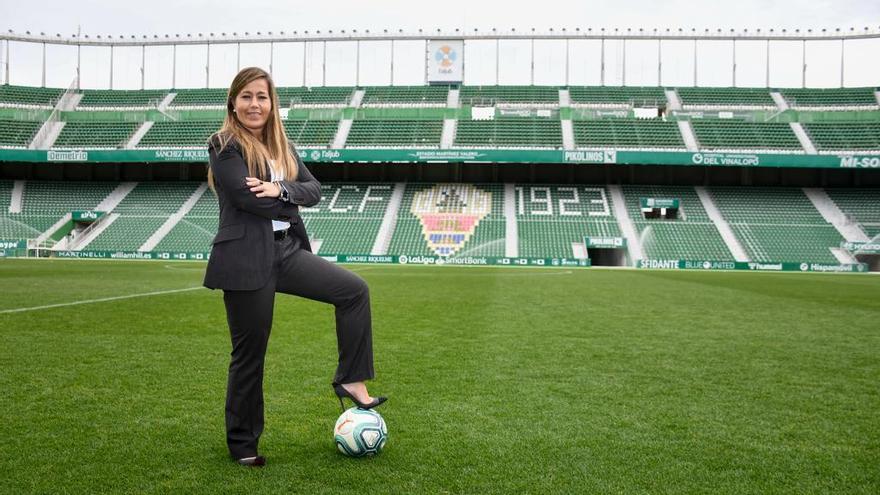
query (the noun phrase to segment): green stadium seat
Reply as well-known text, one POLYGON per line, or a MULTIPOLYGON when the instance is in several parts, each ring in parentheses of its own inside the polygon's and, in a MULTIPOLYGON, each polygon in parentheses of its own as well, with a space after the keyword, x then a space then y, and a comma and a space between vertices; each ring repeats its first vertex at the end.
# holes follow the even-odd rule
POLYGON ((781 89, 780 92, 791 108, 820 109, 832 110, 839 109, 847 110, 860 109, 876 109, 879 105, 875 93, 875 88, 871 87, 861 88, 827 88, 823 89, 809 88, 793 88, 781 89))
POLYGON ((393 236, 387 254, 396 255, 451 256, 505 256, 506 222, 503 209, 504 201, 503 184, 424 184, 419 183, 406 185, 393 236))
POLYGON ((627 210, 639 236, 643 253, 646 259, 665 260, 689 260, 734 261, 733 256, 714 224, 706 212, 696 192, 692 187, 676 186, 621 186, 626 203, 627 210), (681 200, 678 219, 646 219, 641 210, 640 198, 652 198, 676 198, 681 200))
MULTIPOLYGON (((45 181, 30 181, 25 181, 21 213, 8 213, 8 207, 0 208, 0 239, 32 239, 38 237, 69 212, 80 210, 93 210, 118 184, 114 182, 45 181)), ((9 206, 11 199, 13 181, 0 180, 0 204, 9 206)))
POLYGON ((839 263, 829 249, 839 247, 842 237, 833 226, 825 220, 800 188, 713 187, 709 189, 715 203, 753 262, 794 262, 839 263))
POLYGON ((447 101, 449 86, 441 85, 423 85, 421 86, 370 86, 362 88, 365 92, 361 103, 363 107, 380 107, 391 106, 414 107, 445 107, 447 101))
POLYGON ((191 120, 181 121, 155 122, 135 147, 140 148, 160 148, 183 147, 205 148, 210 136, 221 128, 223 121, 215 120, 207 121, 191 120))
POLYGON ((155 108, 161 103, 168 94, 168 90, 82 90, 83 98, 78 102, 77 110, 89 110, 110 108, 115 109, 146 108, 155 108))
POLYGON ((198 200, 191 210, 176 224, 156 246, 153 250, 159 252, 209 252, 218 227, 219 215, 219 210, 217 197, 211 190, 207 190, 198 200))
POLYGON ((316 86, 314 87, 285 87, 277 88, 279 99, 279 104, 281 108, 292 107, 343 107, 349 104, 354 94, 355 88, 351 87, 336 87, 328 86, 322 87, 316 86))
POLYGON ((653 149, 685 149, 686 147, 676 122, 653 119, 600 119, 602 120, 572 121, 575 142, 578 147, 597 147, 620 148, 653 149))
POLYGON ((558 149, 562 148, 562 133, 560 120, 550 119, 528 118, 512 119, 482 120, 458 120, 455 139, 453 143, 455 147, 496 148, 549 148, 558 149))
POLYGON ((4 84, 0 86, 0 107, 23 107, 27 108, 34 107, 53 107, 65 92, 65 89, 55 88, 44 88, 10 85, 4 84))
POLYGON ((83 122, 75 121, 66 123, 52 147, 57 148, 102 148, 106 149, 123 148, 128 141, 141 124, 126 122, 83 122))
POLYGON ((111 212, 121 215, 83 249, 90 250, 113 250, 136 251, 157 230, 166 222, 170 215, 178 211, 185 201, 190 197, 201 183, 195 182, 140 182, 111 212))
POLYGON ((377 119, 359 119, 353 121, 346 142, 346 147, 439 147, 442 133, 443 121, 437 120, 397 119, 393 120, 377 119))
POLYGON ((880 122, 840 122, 828 123, 813 123, 803 124, 804 128, 809 135, 817 150, 821 152, 826 151, 836 152, 841 151, 875 151, 880 152, 880 122))
POLYGON ((554 86, 461 86, 459 96, 459 100, 462 105, 479 106, 506 105, 549 106, 559 106, 559 88, 554 86))
POLYGON ((867 188, 854 188, 850 189, 832 188, 824 189, 828 195, 849 220, 856 223, 861 227, 865 234, 876 242, 880 242, 877 238, 880 234, 880 190, 867 188))
POLYGON ((548 185, 518 184, 515 186, 519 256, 541 258, 575 258, 572 243, 584 243, 584 236, 597 237, 622 237, 618 222, 613 213, 612 199, 604 186, 591 185, 548 185))
POLYGON ((573 86, 568 89, 572 106, 592 106, 659 107, 666 107, 667 99, 664 89, 659 87, 626 87, 596 86, 592 87, 582 86, 573 86))
POLYGON ((702 108, 713 109, 736 108, 776 108, 777 106, 770 94, 770 90, 761 88, 709 87, 683 87, 677 89, 683 108, 702 108))
POLYGON ((338 120, 285 120, 283 123, 288 139, 293 142, 296 146, 305 146, 312 147, 316 146, 329 147, 332 143, 336 135, 338 128, 338 120))
POLYGON ((803 151, 802 146, 788 123, 760 123, 726 120, 706 120, 692 120, 691 124, 701 149, 729 149, 803 151))
POLYGON ((301 209, 301 214, 310 238, 321 241, 319 253, 326 254, 369 254, 375 242, 394 188, 394 184, 384 183, 334 183, 322 185, 322 199, 316 206, 301 209))
POLYGON ((5 148, 26 148, 42 126, 42 122, 34 122, 0 119, 0 147, 5 148))
POLYGON ((172 89, 168 91, 175 93, 175 96, 169 105, 169 108, 187 108, 208 107, 225 108, 225 104, 228 90, 224 88, 199 88, 197 89, 172 89))

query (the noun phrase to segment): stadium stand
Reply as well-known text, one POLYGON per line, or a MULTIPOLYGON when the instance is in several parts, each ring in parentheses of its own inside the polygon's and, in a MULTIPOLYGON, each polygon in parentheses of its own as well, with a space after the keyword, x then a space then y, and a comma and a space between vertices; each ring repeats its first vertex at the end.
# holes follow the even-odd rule
POLYGON ((776 261, 831 263, 839 262, 829 249, 838 247, 843 239, 839 232, 825 220, 800 188, 710 187, 710 192, 717 207, 727 221, 752 260, 761 262, 776 261))
POLYGON ((199 88, 197 89, 173 89, 169 91, 176 93, 174 98, 169 105, 170 108, 185 108, 214 107, 223 108, 226 100, 228 90, 223 88, 199 88))
POLYGON ((4 84, 0 86, 0 106, 19 107, 53 107, 63 94, 65 90, 58 88, 44 88, 10 85, 4 84))
POLYGON ((346 147, 439 147, 443 124, 442 120, 426 120, 404 119, 387 120, 383 119, 359 119, 353 121, 346 143, 346 147))
POLYGON ((84 148, 107 149, 122 148, 140 124, 124 122, 67 122, 53 145, 54 148, 84 148))
MULTIPOLYGON (((199 199, 190 211, 185 215, 181 219, 154 248, 155 251, 184 252, 206 252, 210 250, 212 241, 217 232, 219 215, 218 201, 214 193, 208 189, 199 199)), ((197 183, 188 183, 186 187, 194 190, 201 184, 197 183)))
POLYGON ((283 123, 288 138, 298 146, 330 146, 337 132, 338 126, 338 121, 334 120, 286 120, 283 123))
POLYGON ((25 181, 21 213, 8 213, 11 197, 13 181, 0 181, 0 200, 4 206, 0 210, 0 239, 34 239, 60 220, 63 215, 78 210, 92 210, 98 204, 116 187, 117 183, 64 181, 25 181))
POLYGON ((386 106, 412 106, 441 107, 446 105, 449 87, 440 85, 420 86, 369 86, 363 88, 365 92, 361 105, 367 107, 375 106, 379 107, 386 106))
POLYGON ((622 237, 617 220, 613 215, 612 201, 603 185, 547 185, 517 184, 515 188, 519 255, 529 257, 549 257, 572 258, 576 256, 572 244, 584 242, 584 237, 622 237))
POLYGON ((201 121, 190 120, 182 121, 155 122, 143 137, 138 144, 137 148, 159 148, 182 147, 205 148, 208 138, 221 127, 223 121, 201 121))
POLYGON ((880 151, 880 122, 841 122, 837 123, 814 123, 804 124, 804 128, 819 151, 850 151, 854 150, 867 151, 880 151))
POLYGON ((355 91, 355 87, 282 87, 277 89, 279 100, 279 104, 281 108, 290 107, 342 107, 348 105, 355 91))
POLYGON ((876 88, 870 87, 857 88, 786 88, 779 91, 789 105, 793 108, 818 109, 839 109, 848 110, 861 108, 868 109, 876 109, 879 105, 874 93, 876 88))
POLYGON ((603 119, 601 120, 580 121, 576 120, 572 122, 574 133, 575 142, 578 147, 627 148, 642 149, 661 149, 666 148, 685 149, 685 144, 676 122, 653 119, 603 119))
POLYGON ((199 184, 190 182, 141 182, 113 209, 113 213, 121 215, 99 235, 86 246, 90 250, 124 250, 135 251, 168 219, 169 215, 178 211, 185 200, 191 196, 199 184))
POLYGON ((559 106, 559 88, 554 86, 462 86, 460 90, 459 99, 462 105, 480 106, 485 105, 526 105, 559 106))
POLYGON ((664 106, 668 103, 665 91, 659 87, 623 87, 601 86, 595 87, 573 86, 569 88, 570 99, 572 106, 643 106, 647 107, 656 106, 664 106))
POLYGON ((845 189, 835 188, 829 188, 824 190, 842 212, 847 215, 849 220, 858 224, 868 237, 874 239, 880 236, 880 190, 864 188, 845 189))
POLYGON ((387 254, 425 255, 494 256, 504 256, 505 250, 506 221, 504 215, 504 203, 503 184, 407 184, 394 232, 387 254))
POLYGON ((691 187, 675 186, 622 186, 628 212, 639 236, 644 254, 647 259, 678 259, 730 261, 734 259, 717 229, 706 212, 695 190, 691 187), (676 219, 646 219, 641 210, 640 198, 675 198, 680 200, 679 217, 676 219))
POLYGON ((158 106, 169 92, 166 90, 82 90, 83 96, 76 109, 81 110, 113 108, 125 109, 132 108, 149 108, 158 106))
POLYGON ((42 122, 34 122, 0 119, 0 147, 15 148, 26 148, 42 126, 42 122))
MULTIPOLYGON (((461 86, 461 104, 520 107, 491 120, 471 120, 467 108, 446 112, 424 107, 445 107, 450 86, 278 88, 283 108, 311 108, 290 113, 293 118, 283 122, 287 135, 297 146, 331 147, 342 119, 353 118, 344 146, 352 148, 439 148, 444 130, 441 115, 457 120, 448 133, 453 148, 562 149, 564 121, 570 119, 574 147, 674 152, 687 149, 677 122, 663 119, 606 118, 596 112, 559 109, 559 86, 461 86), (537 107, 553 117, 512 117, 510 113, 535 114, 528 107, 537 107), (351 109, 354 93, 363 90, 362 110, 351 109)), ((506 248, 516 243, 519 256, 576 258, 584 237, 623 237, 607 186, 515 183, 517 239, 507 239, 503 184, 407 183, 389 244, 388 254, 504 256, 506 248)), ((139 149, 203 148, 209 135, 221 126, 225 88, 134 91, 84 90, 76 111, 120 110, 76 119, 59 112, 63 123, 53 148, 114 149, 125 147, 143 121, 128 121, 127 110, 154 106, 172 92, 171 108, 196 110, 170 113, 177 121, 155 121, 136 145, 139 149)), ((841 235, 818 211, 799 188, 711 187, 707 190, 751 261, 839 263, 841 235)), ((624 202, 648 259, 730 260, 734 259, 692 186, 623 185, 624 202), (682 202, 679 219, 644 219, 638 200, 642 197, 677 198, 682 202)), ((370 181, 324 183, 324 200, 314 208, 303 209, 303 218, 323 254, 367 254, 374 245, 395 185, 370 181)), ((819 153, 838 154, 880 152, 880 124, 865 110, 878 108, 874 88, 814 89, 778 89, 791 107, 822 111, 801 122, 819 153)), ((93 209, 118 183, 26 181, 21 213, 9 213, 14 181, 0 181, 0 239, 34 239, 70 211, 93 209)), ((137 250, 199 186, 199 182, 159 183, 141 182, 112 213, 119 215, 86 250, 137 250)), ((716 151, 805 153, 789 123, 720 119, 707 112, 704 118, 690 121, 699 149, 716 151)), ((20 149, 29 146, 50 110, 65 90, 2 85, 0 89, 0 106, 6 107, 0 122, 0 147, 20 149)), ((208 250, 217 225, 216 197, 208 191, 153 249, 159 251, 202 252, 208 250)), ((776 108, 768 88, 678 88, 677 93, 686 108, 742 110, 776 108)), ((667 105, 664 87, 576 87, 567 88, 572 106, 620 108, 667 105)), ((871 239, 880 235, 880 198, 873 188, 827 189, 828 195, 871 239)))
POLYGON ((515 119, 511 118, 494 120, 459 120, 455 139, 454 146, 461 147, 536 148, 562 148, 562 134, 560 121, 551 119, 531 118, 515 119))
POLYGON ((705 108, 709 109, 744 108, 776 108, 776 105, 770 94, 769 90, 758 88, 737 88, 729 87, 725 88, 695 87, 683 87, 676 89, 684 108, 705 108))
POLYGON ((790 151, 803 151, 802 146, 791 128, 787 123, 759 123, 725 120, 707 120, 692 120, 691 124, 701 149, 713 149, 717 150, 732 149, 790 151))
POLYGON ((370 254, 390 200, 394 185, 385 183, 355 183, 351 184, 336 183, 322 185, 322 198, 320 203, 312 207, 301 209, 301 214, 310 238, 320 241, 320 253, 337 254, 370 254))

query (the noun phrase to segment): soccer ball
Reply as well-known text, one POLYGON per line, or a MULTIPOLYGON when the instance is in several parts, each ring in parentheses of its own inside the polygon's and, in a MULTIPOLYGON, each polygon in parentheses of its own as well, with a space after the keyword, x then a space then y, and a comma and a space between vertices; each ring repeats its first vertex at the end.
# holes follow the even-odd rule
POLYGON ((367 455, 375 455, 381 452, 386 443, 388 434, 386 423, 379 413, 372 410, 368 410, 352 407, 341 414, 334 427, 334 439, 339 451, 346 455, 353 457, 359 457, 367 455))

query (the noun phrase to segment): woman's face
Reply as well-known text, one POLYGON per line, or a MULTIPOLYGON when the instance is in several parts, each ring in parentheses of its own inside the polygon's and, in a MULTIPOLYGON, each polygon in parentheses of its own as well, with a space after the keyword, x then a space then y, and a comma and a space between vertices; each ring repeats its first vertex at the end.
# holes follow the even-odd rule
POLYGON ((240 122, 254 135, 258 137, 262 137, 262 132, 265 126, 271 111, 271 99, 267 81, 261 78, 253 81, 246 85, 237 95, 234 102, 234 108, 240 122))

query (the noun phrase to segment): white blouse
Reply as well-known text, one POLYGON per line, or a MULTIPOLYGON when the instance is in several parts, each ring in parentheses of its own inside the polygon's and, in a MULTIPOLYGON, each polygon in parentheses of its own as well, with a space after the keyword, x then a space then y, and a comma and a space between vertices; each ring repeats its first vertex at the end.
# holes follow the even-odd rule
MULTIPOLYGON (((283 172, 276 172, 274 165, 274 161, 270 162, 271 177, 271 181, 273 182, 281 180, 284 180, 283 172)), ((273 231, 285 230, 289 229, 291 224, 288 222, 272 220, 273 231)))

